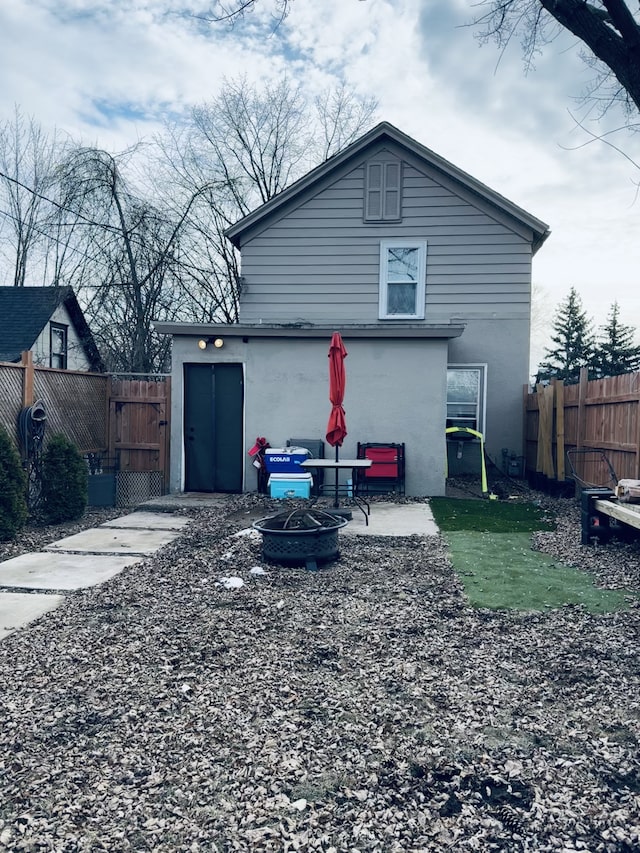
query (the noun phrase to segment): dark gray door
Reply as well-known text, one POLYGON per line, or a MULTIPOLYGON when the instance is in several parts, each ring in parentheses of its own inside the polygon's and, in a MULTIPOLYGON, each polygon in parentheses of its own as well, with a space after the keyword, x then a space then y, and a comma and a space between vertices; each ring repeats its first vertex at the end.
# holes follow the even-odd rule
POLYGON ((185 491, 210 492, 240 492, 242 488, 243 462, 243 372, 241 364, 186 364, 184 378, 185 491))

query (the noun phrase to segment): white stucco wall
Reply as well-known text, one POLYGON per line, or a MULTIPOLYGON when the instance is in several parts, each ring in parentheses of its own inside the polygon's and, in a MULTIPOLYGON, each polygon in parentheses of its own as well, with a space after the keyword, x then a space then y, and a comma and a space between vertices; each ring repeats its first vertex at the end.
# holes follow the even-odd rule
MULTIPOLYGON (((345 338, 347 385, 344 404, 348 434, 340 453, 344 458, 355 456, 357 442, 406 442, 406 491, 409 496, 444 495, 446 370, 449 342, 445 339, 374 340, 345 338)), ((288 438, 301 435, 324 440, 330 409, 328 394, 328 357, 329 338, 249 338, 246 343, 240 338, 227 338, 221 351, 209 346, 203 353, 197 346, 197 337, 175 336, 173 342, 171 491, 182 491, 184 483, 183 416, 183 367, 185 363, 226 362, 243 364, 245 376, 244 401, 244 490, 256 490, 256 473, 246 452, 258 436, 265 436, 273 447, 284 446, 288 438)), ((334 453, 333 449, 326 445, 325 454, 334 453)))

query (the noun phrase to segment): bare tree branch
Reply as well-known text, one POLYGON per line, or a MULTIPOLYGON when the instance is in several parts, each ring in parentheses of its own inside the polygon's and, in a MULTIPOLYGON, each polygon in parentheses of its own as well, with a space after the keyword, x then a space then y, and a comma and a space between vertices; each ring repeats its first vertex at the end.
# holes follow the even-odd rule
POLYGON ((526 68, 531 68, 535 57, 548 44, 565 31, 572 33, 585 48, 583 60, 595 68, 599 76, 592 91, 602 90, 606 86, 610 87, 610 103, 620 104, 628 114, 640 112, 640 10, 632 11, 630 5, 622 0, 521 0, 482 0, 476 5, 485 11, 477 15, 473 23, 481 41, 494 40, 503 48, 519 34, 526 68))

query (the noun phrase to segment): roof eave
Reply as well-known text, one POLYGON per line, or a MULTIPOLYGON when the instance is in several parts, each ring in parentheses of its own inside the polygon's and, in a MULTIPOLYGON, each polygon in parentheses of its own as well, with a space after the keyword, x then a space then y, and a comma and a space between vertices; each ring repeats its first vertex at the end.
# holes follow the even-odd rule
POLYGON ((409 325, 394 324, 384 325, 365 324, 343 325, 263 324, 218 324, 154 322, 154 329, 161 334, 166 334, 178 337, 206 337, 259 338, 330 338, 333 331, 339 331, 345 339, 449 339, 458 337, 464 332, 465 323, 409 325))

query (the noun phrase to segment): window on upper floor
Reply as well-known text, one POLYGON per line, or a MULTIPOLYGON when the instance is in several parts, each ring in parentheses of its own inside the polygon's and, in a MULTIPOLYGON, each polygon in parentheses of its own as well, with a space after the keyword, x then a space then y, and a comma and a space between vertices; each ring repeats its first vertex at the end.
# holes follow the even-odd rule
POLYGON ((366 165, 366 180, 364 206, 364 219, 368 222, 381 222, 400 221, 402 217, 402 175, 401 160, 371 160, 366 165))
POLYGON ((424 319, 425 313, 426 241, 404 240, 383 240, 380 247, 379 319, 424 319))
POLYGON ((67 326, 52 322, 50 325, 50 367, 57 368, 66 369, 67 365, 67 326))
POLYGON ((484 433, 486 390, 486 365, 470 365, 449 365, 447 371, 447 406, 446 427, 466 427, 484 433))

